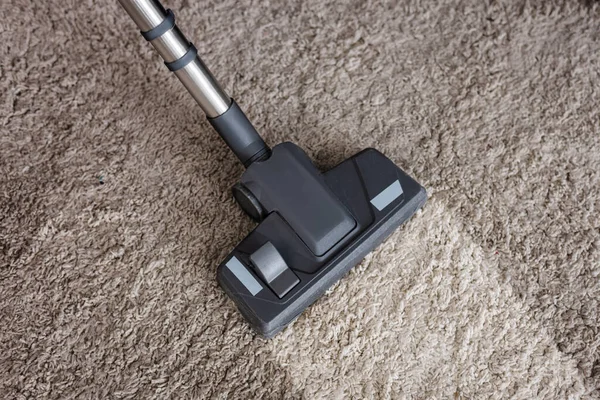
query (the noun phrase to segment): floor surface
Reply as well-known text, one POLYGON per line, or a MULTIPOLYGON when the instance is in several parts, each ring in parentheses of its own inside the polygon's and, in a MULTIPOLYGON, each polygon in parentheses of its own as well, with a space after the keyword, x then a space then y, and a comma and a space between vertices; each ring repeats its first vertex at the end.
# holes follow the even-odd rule
POLYGON ((181 27, 228 92, 236 98, 271 146, 288 139, 302 146, 321 168, 330 167, 367 146, 376 147, 426 186, 430 199, 424 208, 287 329, 269 342, 254 335, 215 281, 216 265, 254 225, 233 202, 229 189, 244 171, 207 123, 201 111, 142 37, 116 1, 49 0, 42 2, 3 0, 0 12, 0 391, 4 398, 237 398, 376 399, 600 398, 600 3, 573 0, 485 1, 454 0, 285 2, 248 0, 168 1, 181 27))

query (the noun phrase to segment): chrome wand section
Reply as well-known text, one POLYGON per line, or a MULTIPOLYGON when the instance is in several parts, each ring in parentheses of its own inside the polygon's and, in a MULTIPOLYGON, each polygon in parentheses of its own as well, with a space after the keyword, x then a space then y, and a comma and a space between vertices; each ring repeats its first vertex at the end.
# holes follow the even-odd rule
POLYGON ((167 68, 176 75, 203 110, 211 124, 243 164, 247 167, 254 162, 266 159, 270 156, 270 150, 256 131, 246 116, 236 103, 225 92, 199 57, 195 46, 187 40, 175 23, 175 18, 173 12, 164 8, 158 0, 119 0, 120 3, 139 28, 143 37, 152 44, 163 59, 167 68))
POLYGON ((122 6, 137 25, 146 39, 150 42, 164 60, 166 65, 180 80, 209 118, 215 118, 226 112, 231 104, 231 99, 226 94, 214 77, 198 56, 195 48, 180 31, 175 22, 174 14, 170 11, 165 10, 159 2, 154 0, 119 0, 122 6))

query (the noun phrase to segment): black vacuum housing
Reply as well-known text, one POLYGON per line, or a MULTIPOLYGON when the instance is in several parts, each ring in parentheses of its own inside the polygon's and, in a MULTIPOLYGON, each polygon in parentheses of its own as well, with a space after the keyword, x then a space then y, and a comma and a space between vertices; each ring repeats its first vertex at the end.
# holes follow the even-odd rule
POLYGON ((326 172, 321 174, 302 150, 292 143, 283 143, 274 147, 270 158, 251 164, 242 176, 241 185, 236 185, 235 194, 240 205, 254 218, 260 219, 260 223, 226 258, 218 268, 217 279, 223 289, 233 300, 242 314, 256 331, 266 337, 271 337, 286 326, 421 207, 426 202, 426 192, 418 183, 375 149, 366 149, 326 172))

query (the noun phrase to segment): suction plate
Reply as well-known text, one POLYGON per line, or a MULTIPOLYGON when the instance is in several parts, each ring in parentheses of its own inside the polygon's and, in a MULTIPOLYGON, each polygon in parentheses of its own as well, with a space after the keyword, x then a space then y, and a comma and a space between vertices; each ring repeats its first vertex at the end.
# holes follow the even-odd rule
POLYGON ((266 218, 232 251, 218 268, 217 276, 219 284, 233 300, 242 314, 255 330, 266 337, 272 337, 287 325, 419 209, 426 202, 426 192, 421 186, 377 150, 367 149, 350 158, 323 174, 318 173, 303 151, 291 143, 284 143, 273 148, 273 154, 269 160, 252 164, 241 179, 268 213, 266 218), (280 163, 299 166, 304 170, 292 174, 285 184, 274 186, 274 178, 264 178, 263 173, 285 169, 280 163), (316 189, 318 199, 324 202, 322 208, 312 200, 316 189), (326 225, 332 227, 328 233, 323 230, 326 225))

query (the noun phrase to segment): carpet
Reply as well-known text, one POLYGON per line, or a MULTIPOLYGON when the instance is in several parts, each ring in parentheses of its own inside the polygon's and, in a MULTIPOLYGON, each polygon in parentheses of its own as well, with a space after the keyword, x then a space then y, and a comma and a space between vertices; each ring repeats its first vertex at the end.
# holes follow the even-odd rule
POLYGON ((179 24, 228 93, 235 98, 271 146, 289 139, 304 148, 320 167, 328 168, 368 146, 376 147, 423 184, 431 197, 423 209, 286 329, 269 342, 254 334, 215 282, 216 266, 253 225, 231 198, 230 189, 244 170, 211 128, 198 107, 139 33, 117 2, 4 0, 0 9, 0 194, 0 393, 6 399, 58 398, 373 399, 600 398, 600 3, 592 1, 478 1, 456 0, 279 2, 248 0, 167 1, 179 24))

